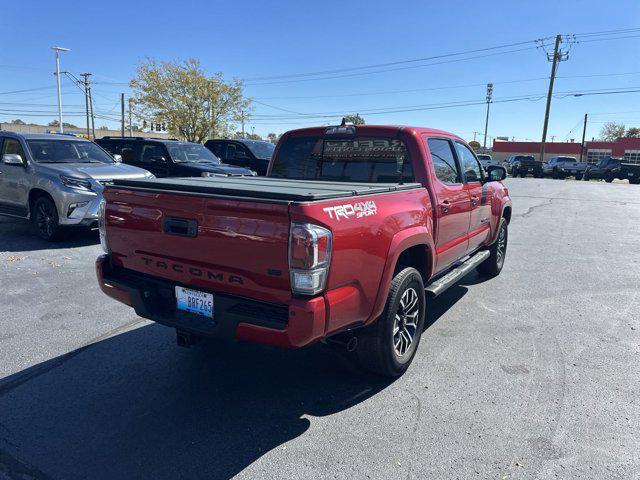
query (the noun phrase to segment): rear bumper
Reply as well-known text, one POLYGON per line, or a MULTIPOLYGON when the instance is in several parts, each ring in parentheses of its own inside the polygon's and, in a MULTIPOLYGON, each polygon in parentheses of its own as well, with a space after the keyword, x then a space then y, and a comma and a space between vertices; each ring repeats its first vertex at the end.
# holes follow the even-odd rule
POLYGON ((96 261, 96 272, 101 289, 107 295, 134 308, 138 315, 161 324, 201 336, 242 340, 285 347, 301 347, 315 342, 325 337, 326 311, 324 296, 308 299, 291 299, 288 305, 278 305, 231 295, 209 292, 214 294, 214 319, 176 310, 175 283, 120 268, 113 268, 108 255, 101 255, 96 261))

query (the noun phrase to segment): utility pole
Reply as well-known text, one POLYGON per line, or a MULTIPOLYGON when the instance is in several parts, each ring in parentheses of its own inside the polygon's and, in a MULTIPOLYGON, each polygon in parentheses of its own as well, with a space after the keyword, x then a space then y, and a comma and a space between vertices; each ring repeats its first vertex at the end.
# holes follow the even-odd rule
POLYGON ((557 66, 558 62, 563 61, 568 59, 568 52, 564 52, 558 49, 562 40, 562 35, 557 35, 555 39, 553 56, 547 53, 547 59, 552 62, 551 72, 547 98, 541 145, 540 156, 540 161, 544 161, 545 145, 547 133, 551 102, 553 91, 554 82, 556 74, 557 66))
POLYGON ((585 147, 585 140, 587 121, 588 115, 586 112, 584 116, 584 121, 582 137, 581 144, 580 156, 580 160, 578 161, 582 162, 584 149, 585 147))
POLYGON ((484 135, 483 148, 486 148, 487 135, 489 115, 490 104, 492 101, 493 85, 494 84, 491 83, 487 84, 486 101, 487 105, 486 114, 485 128, 484 135))
POLYGON ((60 71, 59 56, 59 52, 64 51, 69 51, 70 49, 62 47, 51 47, 55 52, 56 73, 57 85, 58 109, 58 117, 60 133, 64 133, 64 130, 62 118, 62 107, 61 92, 60 71))
POLYGON ((93 103, 91 89, 89 86, 88 88, 89 104, 90 108, 91 124, 92 136, 94 140, 96 138, 95 133, 95 120, 93 107, 93 103))
POLYGON ((212 100, 210 97, 209 102, 209 126, 208 139, 212 139, 214 134, 213 121, 213 109, 212 100))
POLYGON ((241 131, 242 135, 242 138, 245 138, 245 131, 244 116, 244 112, 245 111, 241 110, 241 121, 242 127, 241 131))
POLYGON ((86 123, 87 135, 88 139, 91 139, 90 125, 89 104, 89 82, 88 77, 92 74, 88 73, 82 73, 81 75, 85 81, 82 82, 84 86, 85 98, 86 119, 86 123))
POLYGON ((129 130, 129 136, 132 137, 132 113, 131 104, 132 102, 130 97, 128 100, 128 110, 129 130))
POLYGON ((121 93, 121 137, 125 137, 125 108, 124 93, 121 93))

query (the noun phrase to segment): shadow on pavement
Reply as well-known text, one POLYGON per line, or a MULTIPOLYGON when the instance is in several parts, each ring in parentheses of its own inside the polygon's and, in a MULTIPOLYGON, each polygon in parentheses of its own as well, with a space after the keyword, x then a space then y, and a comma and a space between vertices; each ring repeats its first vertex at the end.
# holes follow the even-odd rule
POLYGON ((176 347, 172 330, 153 324, 123 333, 17 373, 0 382, 0 478, 58 479, 83 479, 148 478, 153 479, 198 478, 217 479, 233 477, 267 452, 304 433, 311 424, 303 415, 325 416, 350 408, 388 386, 391 381, 365 375, 350 368, 341 357, 322 345, 300 350, 283 350, 243 343, 207 345, 186 350, 176 347))
POLYGON ((22 252, 43 250, 72 248, 98 244, 99 238, 97 230, 91 230, 87 228, 71 228, 66 231, 61 241, 53 242, 48 242, 38 237, 29 221, 17 219, 10 219, 7 217, 0 217, 0 252, 22 252))

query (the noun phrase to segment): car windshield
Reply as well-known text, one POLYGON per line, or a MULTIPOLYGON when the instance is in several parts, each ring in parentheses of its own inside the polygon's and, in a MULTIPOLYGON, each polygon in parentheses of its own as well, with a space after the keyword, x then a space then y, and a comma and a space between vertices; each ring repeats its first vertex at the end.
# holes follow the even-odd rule
POLYGON ((266 142, 254 141, 248 141, 242 143, 247 146, 254 156, 259 159, 263 159, 270 160, 276 146, 274 144, 266 142))
POLYGON ((524 161, 535 161, 535 158, 532 156, 518 156, 513 160, 524 161))
POLYGON ((274 160, 271 175, 273 177, 294 179, 354 182, 371 182, 376 183, 387 182, 394 183, 400 181, 413 181, 413 173, 409 154, 404 143, 399 139, 379 137, 372 138, 338 139, 332 140, 315 137, 302 137, 285 140, 274 160), (398 163, 402 163, 402 176, 398 174, 398 163))
POLYGON ((557 161, 568 162, 576 162, 576 159, 572 157, 558 157, 557 161))
POLYGON ((39 140, 33 139, 27 141, 30 150, 34 161, 38 163, 104 163, 109 164, 114 163, 114 159, 98 146, 93 143, 88 141, 66 140, 39 140))
POLYGON ((221 164, 220 159, 217 157, 209 150, 200 144, 184 142, 176 143, 167 143, 166 146, 173 161, 177 163, 210 163, 221 164))

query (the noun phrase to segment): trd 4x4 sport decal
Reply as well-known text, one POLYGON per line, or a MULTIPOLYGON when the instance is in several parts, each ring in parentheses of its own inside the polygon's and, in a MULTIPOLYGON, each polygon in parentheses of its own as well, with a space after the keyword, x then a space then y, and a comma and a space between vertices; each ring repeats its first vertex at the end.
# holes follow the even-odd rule
POLYGON ((359 218, 377 214, 377 207, 374 201, 368 201, 364 202, 359 202, 352 204, 346 204, 323 208, 323 211, 327 212, 330 218, 338 220, 344 219, 359 218))

